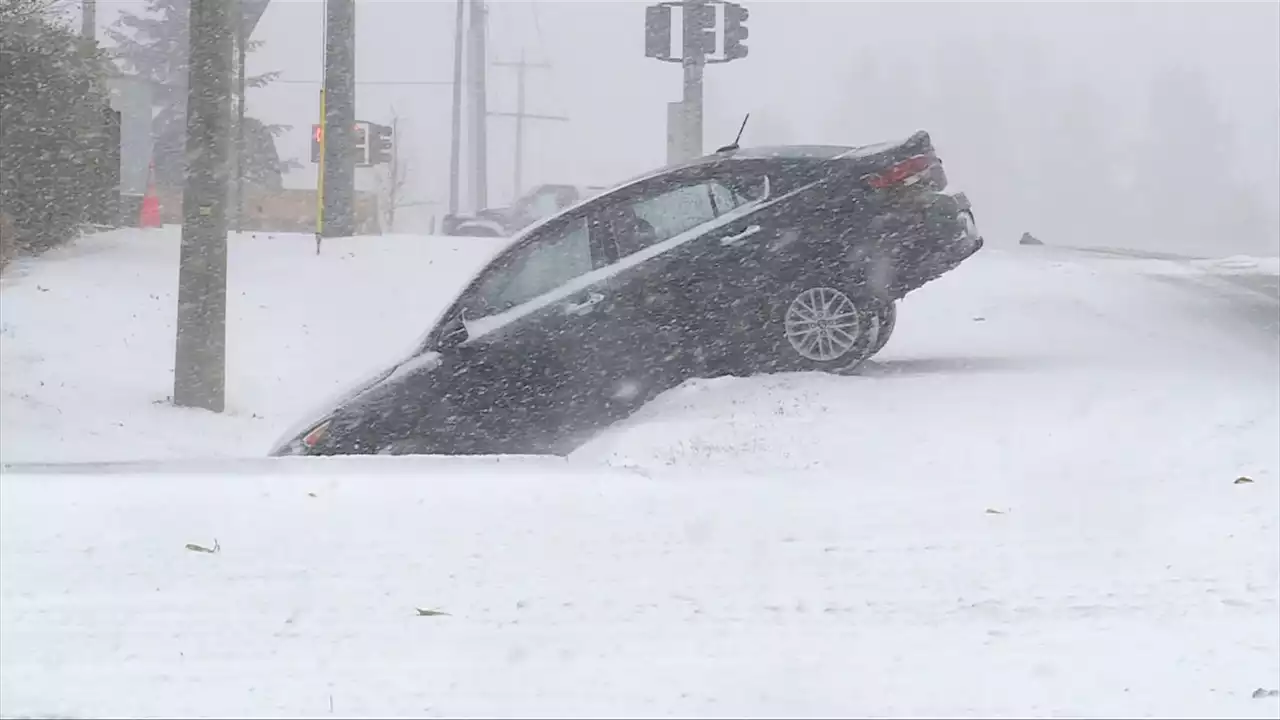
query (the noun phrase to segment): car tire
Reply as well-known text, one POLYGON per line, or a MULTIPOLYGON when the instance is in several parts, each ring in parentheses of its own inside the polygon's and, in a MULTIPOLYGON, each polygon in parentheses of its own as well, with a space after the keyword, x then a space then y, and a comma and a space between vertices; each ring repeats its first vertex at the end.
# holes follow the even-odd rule
POLYGON ((765 361, 773 372, 809 371, 844 372, 854 369, 871 355, 879 337, 877 308, 883 304, 866 294, 854 292, 844 283, 818 277, 804 279, 788 284, 775 294, 771 306, 766 331, 765 361))
POLYGON ((896 326, 897 310, 897 304, 893 302, 887 302, 881 304, 876 314, 877 324, 877 337, 871 348, 869 356, 877 354, 882 350, 889 340, 896 326))

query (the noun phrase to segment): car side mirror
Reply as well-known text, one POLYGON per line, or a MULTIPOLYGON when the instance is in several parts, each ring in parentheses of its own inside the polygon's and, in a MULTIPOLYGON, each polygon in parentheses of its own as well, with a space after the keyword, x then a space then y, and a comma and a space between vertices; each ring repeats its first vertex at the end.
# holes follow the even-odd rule
POLYGON ((441 350, 450 350, 458 348, 465 343, 469 336, 465 321, 465 309, 454 318, 448 322, 440 336, 438 344, 441 350))

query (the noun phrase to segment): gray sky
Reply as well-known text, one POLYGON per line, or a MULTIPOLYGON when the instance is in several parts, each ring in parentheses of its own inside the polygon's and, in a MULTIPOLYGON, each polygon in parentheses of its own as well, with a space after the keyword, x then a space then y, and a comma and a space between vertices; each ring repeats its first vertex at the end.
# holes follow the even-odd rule
MULTIPOLYGON (((731 139, 744 112, 754 113, 745 142, 867 143, 925 128, 931 130, 953 180, 978 194, 984 179, 978 136, 934 111, 912 113, 912 100, 886 111, 883 102, 863 103, 850 84, 868 53, 891 65, 896 58, 946 53, 948 44, 983 50, 992 61, 1015 72, 1033 52, 1055 78, 1085 85, 1106 99, 1106 119, 1130 134, 1143 130, 1146 85, 1157 68, 1176 63, 1203 71, 1228 126, 1243 173, 1256 176, 1261 195, 1275 197, 1280 188, 1272 188, 1280 113, 1280 3, 819 2, 751 0, 749 58, 707 69, 706 145, 713 147, 731 139)), ((570 123, 533 123, 527 144, 526 185, 544 180, 607 185, 664 162, 666 101, 680 99, 680 67, 643 58, 643 6, 641 0, 543 1, 490 2, 489 60, 515 60, 523 50, 532 59, 550 61, 552 70, 532 72, 529 87, 530 111, 570 116, 570 123)), ((357 75, 360 80, 447 80, 451 76, 453 0, 357 0, 357 75)), ((416 200, 446 201, 450 94, 448 86, 364 86, 357 91, 358 116, 386 122, 393 106, 404 119, 401 140, 414 165, 410 193, 416 200)), ((250 71, 280 70, 291 82, 321 78, 321 0, 274 0, 255 35, 267 45, 250 58, 250 71)), ((318 85, 276 84, 250 95, 250 114, 295 127, 279 141, 281 153, 307 160, 309 127, 316 115, 318 85)), ((491 202, 506 200, 511 191, 513 121, 495 117, 489 121, 491 202)), ((512 110, 515 102, 514 71, 490 69, 490 110, 512 110)), ((1004 121, 1015 124, 1042 111, 1032 91, 1021 91, 1004 121)), ((110 23, 119 7, 140 8, 141 0, 100 0, 102 24, 110 23)), ((286 181, 297 188, 314 185, 314 168, 309 165, 286 181)))

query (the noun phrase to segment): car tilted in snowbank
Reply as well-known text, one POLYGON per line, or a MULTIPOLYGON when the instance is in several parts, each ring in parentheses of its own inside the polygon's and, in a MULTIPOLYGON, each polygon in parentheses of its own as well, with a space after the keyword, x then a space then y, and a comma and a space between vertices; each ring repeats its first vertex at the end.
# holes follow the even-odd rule
POLYGON ((355 387, 317 417, 308 419, 273 448, 272 455, 408 453, 476 454, 565 452, 585 436, 625 416, 649 398, 692 377, 802 370, 847 371, 881 350, 896 323, 895 301, 959 265, 983 246, 968 201, 962 194, 944 194, 947 179, 927 133, 920 131, 903 141, 863 147, 799 146, 727 150, 640 177, 527 227, 469 283, 409 357, 355 387))

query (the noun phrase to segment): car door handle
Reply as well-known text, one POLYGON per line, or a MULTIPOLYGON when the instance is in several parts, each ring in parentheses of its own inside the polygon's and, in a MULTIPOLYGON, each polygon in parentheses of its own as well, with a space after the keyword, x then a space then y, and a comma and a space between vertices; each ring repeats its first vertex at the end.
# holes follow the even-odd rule
POLYGON ((592 311, 591 310, 605 299, 604 295, 599 293, 590 293, 582 302, 578 303, 569 302, 563 306, 564 312, 571 315, 582 315, 592 311))
POLYGON ((722 238, 720 241, 723 246, 732 246, 737 244, 758 233, 762 228, 758 225, 751 225, 740 233, 722 238))

